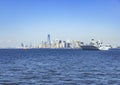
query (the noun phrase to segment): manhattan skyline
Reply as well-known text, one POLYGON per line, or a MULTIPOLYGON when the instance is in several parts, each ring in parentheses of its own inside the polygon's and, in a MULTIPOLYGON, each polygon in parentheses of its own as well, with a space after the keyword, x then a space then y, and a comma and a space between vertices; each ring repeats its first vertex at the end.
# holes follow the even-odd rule
POLYGON ((30 43, 37 44, 41 42, 43 39, 43 41, 47 41, 47 34, 51 34, 51 40, 57 39, 66 40, 77 40, 82 41, 86 43, 90 42, 91 39, 100 40, 104 42, 106 44, 110 44, 114 46, 119 46, 120 44, 120 16, 120 1, 118 0, 0 0, 0 48, 9 47, 19 47, 21 42, 29 44, 30 43))

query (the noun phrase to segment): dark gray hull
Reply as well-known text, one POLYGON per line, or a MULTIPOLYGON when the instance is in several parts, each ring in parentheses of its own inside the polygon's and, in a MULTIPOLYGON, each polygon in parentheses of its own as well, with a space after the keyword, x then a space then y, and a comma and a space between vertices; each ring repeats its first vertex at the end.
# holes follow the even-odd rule
POLYGON ((84 45, 86 46, 81 46, 82 50, 99 50, 96 46, 84 45))

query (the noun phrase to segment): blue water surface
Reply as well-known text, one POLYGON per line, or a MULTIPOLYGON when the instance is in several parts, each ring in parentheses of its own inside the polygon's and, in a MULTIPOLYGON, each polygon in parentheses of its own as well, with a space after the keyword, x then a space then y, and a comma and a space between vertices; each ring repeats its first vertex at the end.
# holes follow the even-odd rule
POLYGON ((0 85, 120 85, 120 50, 116 49, 118 50, 100 51, 85 51, 78 49, 30 49, 26 50, 20 49, 0 49, 0 85))

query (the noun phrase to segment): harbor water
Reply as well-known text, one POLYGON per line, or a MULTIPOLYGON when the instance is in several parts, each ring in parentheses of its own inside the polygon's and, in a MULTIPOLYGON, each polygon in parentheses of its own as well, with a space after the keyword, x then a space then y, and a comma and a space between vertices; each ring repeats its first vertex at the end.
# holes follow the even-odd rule
POLYGON ((0 85, 120 85, 120 50, 116 49, 118 50, 99 51, 88 51, 77 49, 30 49, 26 50, 20 49, 1 49, 0 52, 0 85))

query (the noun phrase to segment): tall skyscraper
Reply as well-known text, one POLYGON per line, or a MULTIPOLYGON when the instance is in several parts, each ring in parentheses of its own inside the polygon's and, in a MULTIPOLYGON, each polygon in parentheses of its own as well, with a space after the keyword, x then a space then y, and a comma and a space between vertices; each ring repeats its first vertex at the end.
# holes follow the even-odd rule
POLYGON ((49 46, 51 46, 51 42, 50 35, 49 33, 47 37, 47 42, 49 46))
POLYGON ((22 49, 24 46, 24 44, 22 42, 21 45, 22 49))

